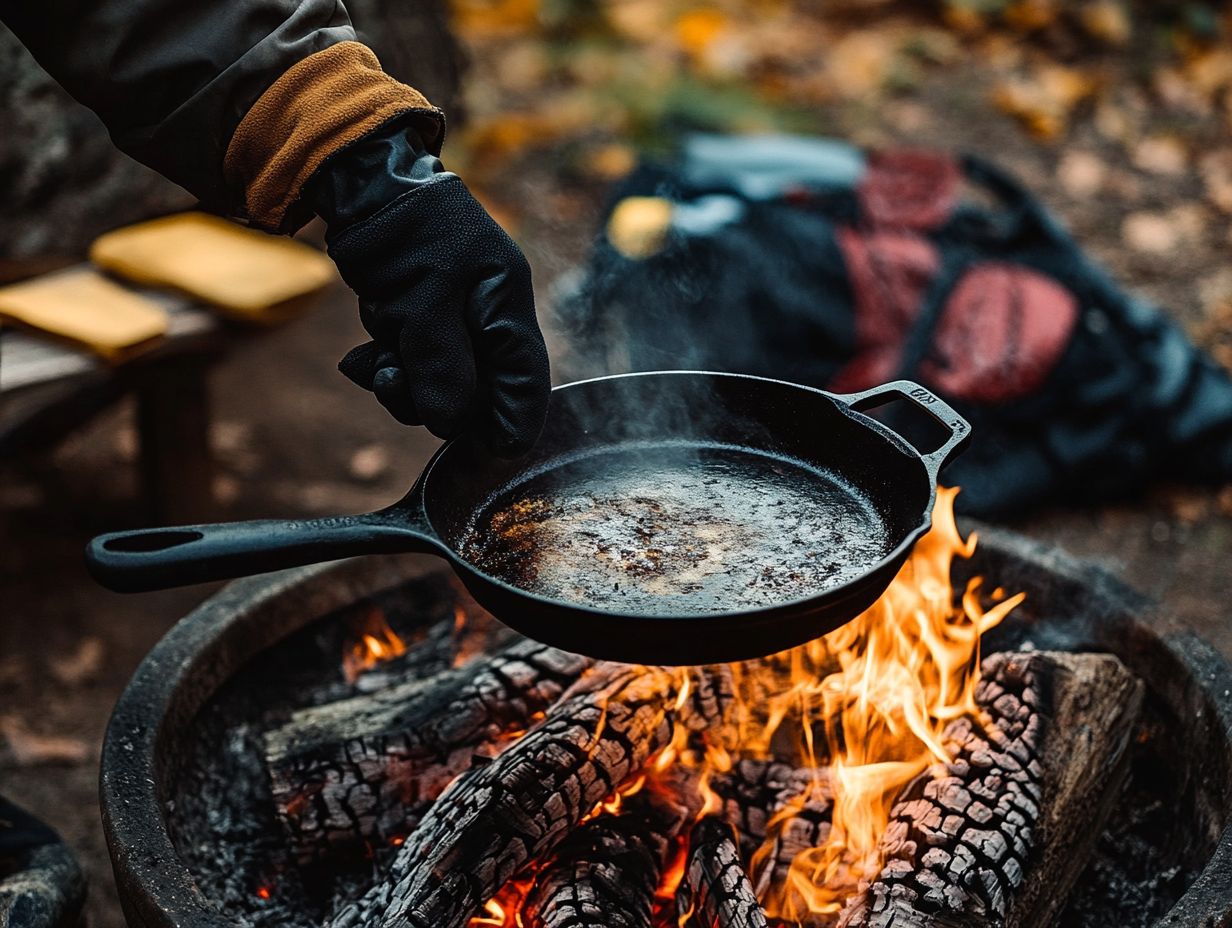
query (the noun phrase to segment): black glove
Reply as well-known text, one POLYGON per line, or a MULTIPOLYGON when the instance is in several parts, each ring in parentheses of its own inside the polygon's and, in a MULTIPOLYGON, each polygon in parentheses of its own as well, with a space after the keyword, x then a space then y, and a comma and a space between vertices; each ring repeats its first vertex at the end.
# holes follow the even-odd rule
POLYGON ((326 222, 329 251, 344 279, 359 296, 361 320, 374 341, 354 348, 338 365, 343 374, 375 396, 395 418, 408 425, 423 424, 435 435, 446 439, 474 426, 495 454, 510 458, 526 452, 537 439, 546 415, 550 385, 548 355, 536 318, 530 268, 519 248, 453 174, 404 126, 392 126, 369 136, 326 164, 316 175, 306 194, 326 222))

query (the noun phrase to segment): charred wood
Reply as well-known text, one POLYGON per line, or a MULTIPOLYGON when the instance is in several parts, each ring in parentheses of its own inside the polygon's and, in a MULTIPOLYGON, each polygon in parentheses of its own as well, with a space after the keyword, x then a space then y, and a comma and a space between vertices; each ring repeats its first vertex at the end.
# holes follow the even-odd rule
POLYGON ((319 862, 344 849, 385 843, 404 837, 451 780, 474 763, 487 761, 514 733, 526 728, 553 703, 591 662, 522 638, 491 656, 430 677, 298 712, 283 726, 266 734, 265 753, 277 814, 302 865, 319 862))
POLYGON ((389 877, 331 920, 332 928, 375 925, 420 928, 460 928, 479 906, 527 863, 549 854, 578 823, 670 740, 676 685, 672 671, 602 663, 583 676, 552 708, 545 719, 488 764, 472 768, 455 780, 434 804, 395 856, 389 877))
MULTIPOLYGON (((833 796, 827 770, 798 769, 794 772, 793 783, 779 795, 770 824, 769 833, 773 836, 752 855, 750 867, 758 897, 765 900, 773 888, 780 890, 786 886, 792 862, 802 852, 825 845, 830 836, 833 807, 833 796)), ((795 904, 795 910, 806 911, 807 905, 795 904)))
POLYGON ((690 834, 684 875, 678 888, 676 901, 678 921, 682 928, 764 928, 768 922, 741 861, 732 826, 715 816, 706 816, 696 823, 690 834))
POLYGON ((1027 878, 1018 892, 1007 917, 1007 928, 1026 928, 1052 924, 1064 906, 1095 845, 1124 786, 1129 771, 1129 744, 1142 710, 1145 685, 1112 654, 1050 654, 1053 696, 1042 756, 1045 783, 1043 805, 1036 829, 1038 850, 1027 878))
POLYGON ((654 899, 670 844, 690 814, 688 808, 669 797, 647 789, 624 800, 618 813, 601 815, 581 825, 560 843, 551 861, 539 871, 521 912, 528 928, 652 928, 654 899))
POLYGON ((729 771, 715 775, 710 782, 710 787, 723 803, 719 815, 735 829, 742 858, 747 863, 766 842, 770 820, 794 799, 806 793, 820 772, 809 768, 802 768, 772 760, 740 759, 729 771))
POLYGON ((841 928, 1021 926, 1043 924, 1059 909, 1121 785, 1126 744, 1141 705, 1141 684, 1116 659, 1105 655, 1049 653, 1004 653, 987 658, 976 694, 981 717, 957 719, 946 728, 944 739, 954 761, 917 779, 896 803, 881 843, 883 866, 877 879, 848 903, 838 921, 841 928), (1064 851, 1035 850, 1060 838, 1064 851))

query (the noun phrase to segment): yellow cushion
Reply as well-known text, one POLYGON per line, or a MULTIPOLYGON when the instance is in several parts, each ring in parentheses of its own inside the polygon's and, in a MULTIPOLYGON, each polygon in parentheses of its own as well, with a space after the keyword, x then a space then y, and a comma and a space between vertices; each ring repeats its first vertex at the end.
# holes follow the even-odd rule
POLYGON ((295 300, 320 290, 336 278, 332 261, 308 245, 245 228, 216 217, 200 213, 185 213, 137 224, 101 236, 90 248, 91 261, 116 275, 139 284, 173 289, 213 306, 226 315, 252 322, 279 322, 296 310, 295 300))
POLYGON ((157 304, 126 289, 89 268, 75 268, 0 288, 0 319, 42 332, 94 352, 112 362, 120 361, 152 345, 168 330, 168 314, 157 304))

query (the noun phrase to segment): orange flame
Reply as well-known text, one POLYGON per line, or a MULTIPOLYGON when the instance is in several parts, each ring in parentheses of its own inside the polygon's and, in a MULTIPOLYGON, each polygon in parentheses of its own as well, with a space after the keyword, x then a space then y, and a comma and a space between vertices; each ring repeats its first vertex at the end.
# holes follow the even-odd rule
POLYGON ((381 663, 391 660, 406 653, 407 645, 389 625, 382 610, 373 605, 363 617, 356 632, 356 640, 352 641, 343 652, 342 671, 347 682, 352 683, 365 672, 381 663))
MULTIPOLYGON (((786 885, 768 888, 763 902, 769 915, 796 922, 808 913, 836 913, 861 879, 873 878, 881 867, 876 850, 894 801, 905 786, 935 763, 950 760, 940 738, 945 722, 976 710, 974 695, 978 674, 980 637, 1023 600, 1022 593, 983 609, 980 578, 972 579, 956 607, 950 576, 954 557, 969 558, 975 552, 976 536, 962 540, 952 514, 957 489, 940 489, 932 526, 883 596, 856 620, 790 654, 788 686, 775 694, 775 705, 758 740, 767 746, 794 703, 801 720, 800 760, 814 767, 828 766, 833 794, 832 828, 824 846, 803 850, 792 861, 786 885), (819 757, 815 734, 823 734, 825 754, 819 757)), ((774 841, 783 816, 771 824, 767 845, 774 841)), ((754 681, 748 674, 741 677, 742 696, 754 681)))
MULTIPOLYGON (((678 722, 670 744, 649 759, 643 771, 594 808, 588 817, 621 814, 624 799, 642 789, 696 790, 700 804, 694 818, 723 812, 723 803, 711 787, 712 777, 731 770, 734 757, 790 760, 818 771, 808 796, 798 797, 770 819, 766 842, 752 858, 750 871, 768 916, 790 923, 810 922, 839 911, 847 898, 880 870, 878 847, 892 804, 908 783, 950 759, 940 737, 946 722, 974 711, 981 637, 1024 599, 1023 593, 1010 597, 999 587, 985 596, 980 577, 969 581, 956 606, 950 572, 955 558, 968 559, 974 553, 977 537, 961 538, 952 513, 957 489, 939 489, 932 526, 881 598, 852 622, 806 645, 756 661, 731 665, 735 690, 734 741, 719 744, 710 731, 699 738, 678 722), (823 845, 800 851, 791 862, 786 880, 776 885, 766 878, 778 836, 799 806, 815 794, 832 799, 832 825, 823 845), (676 770, 687 771, 687 776, 671 780, 676 770)), ((677 838, 654 897, 654 924, 668 928, 682 923, 674 901, 686 864, 688 824, 677 838)), ((510 881, 470 924, 472 928, 522 928, 521 905, 533 882, 533 874, 510 881)), ((673 708, 685 707, 692 687, 690 670, 681 669, 673 708)))

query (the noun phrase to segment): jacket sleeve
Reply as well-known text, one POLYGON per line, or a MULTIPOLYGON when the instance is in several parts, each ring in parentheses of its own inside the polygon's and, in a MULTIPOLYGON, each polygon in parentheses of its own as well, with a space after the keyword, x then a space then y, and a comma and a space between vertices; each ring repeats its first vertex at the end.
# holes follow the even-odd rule
POLYGON ((420 113, 429 143, 439 145, 444 119, 420 94, 384 74, 371 51, 357 42, 347 13, 340 0, 0 0, 0 16, 41 64, 75 98, 99 114, 117 147, 189 190, 211 209, 245 217, 261 228, 284 231, 305 218, 297 207, 300 189, 313 169, 337 150, 402 112, 420 113), (252 184, 261 186, 261 203, 250 203, 252 184))

